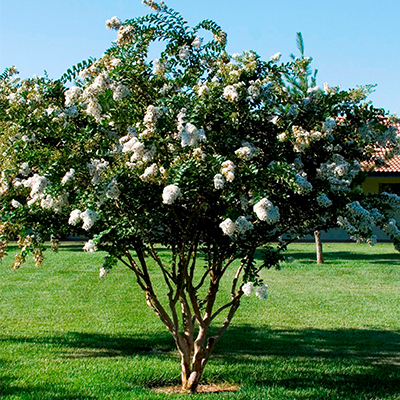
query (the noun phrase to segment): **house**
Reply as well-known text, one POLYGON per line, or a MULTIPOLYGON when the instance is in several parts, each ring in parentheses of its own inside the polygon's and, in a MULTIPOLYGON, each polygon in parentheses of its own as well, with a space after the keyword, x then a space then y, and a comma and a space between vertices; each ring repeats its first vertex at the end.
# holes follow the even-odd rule
MULTIPOLYGON (((400 155, 397 155, 386 161, 384 165, 380 167, 375 167, 368 175, 362 185, 362 188, 365 193, 380 193, 385 192, 398 194, 400 197, 400 155)), ((350 235, 340 228, 334 228, 336 229, 331 229, 326 232, 321 232, 321 240, 326 242, 333 241, 350 241, 350 235)), ((377 236, 378 242, 387 241, 391 241, 387 234, 377 227, 373 233, 377 236)), ((314 236, 308 235, 301 240, 310 241, 314 241, 314 236)), ((385 149, 382 149, 377 151, 383 154, 385 149)), ((397 216, 396 220, 400 220, 400 216, 397 216)))

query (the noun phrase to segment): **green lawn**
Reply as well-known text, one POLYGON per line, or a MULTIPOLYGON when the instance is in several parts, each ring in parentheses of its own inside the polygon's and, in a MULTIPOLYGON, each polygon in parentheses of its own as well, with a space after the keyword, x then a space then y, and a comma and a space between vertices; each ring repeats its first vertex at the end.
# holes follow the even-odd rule
MULTIPOLYGON (((209 399, 355 399, 400 399, 400 256, 390 244, 379 244, 374 247, 352 244, 324 244, 326 264, 316 266, 313 243, 291 245, 289 253, 296 259, 292 264, 283 263, 281 271, 267 270, 263 275, 269 286, 269 300, 261 301, 254 297, 244 298, 231 327, 219 344, 206 370, 204 381, 210 383, 233 383, 241 386, 237 393, 199 394, 194 397, 209 399)), ((148 308, 131 272, 120 265, 103 280, 98 279, 98 269, 102 262, 103 253, 88 254, 81 252, 82 244, 70 244, 61 248, 58 254, 47 251, 44 265, 37 269, 29 262, 16 272, 7 267, 12 257, 12 250, 0 267, 0 399, 60 399, 64 400, 103 399, 183 399, 185 395, 165 395, 154 393, 153 387, 179 384, 179 362, 170 336, 148 308)), ((223 297, 228 298, 227 285, 223 297)))

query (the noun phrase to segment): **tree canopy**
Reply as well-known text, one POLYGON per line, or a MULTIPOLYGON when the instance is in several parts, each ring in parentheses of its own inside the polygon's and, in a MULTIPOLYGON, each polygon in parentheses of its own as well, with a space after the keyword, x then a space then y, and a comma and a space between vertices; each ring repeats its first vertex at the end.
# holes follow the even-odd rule
POLYGON ((311 58, 305 56, 301 35, 301 54, 288 63, 280 63, 280 53, 265 62, 253 51, 230 55, 225 51, 227 35, 214 21, 206 20, 191 28, 181 15, 164 4, 146 0, 154 13, 122 22, 114 16, 105 24, 118 32, 116 41, 99 60, 89 59, 70 69, 57 81, 42 76, 20 81, 12 67, 0 76, 0 202, 0 253, 4 254, 7 241, 18 236, 21 249, 12 266, 17 270, 31 251, 38 266, 43 260, 44 241, 75 234, 88 238, 85 251, 104 250, 108 253, 100 272, 104 277, 118 260, 132 270, 151 307, 173 336, 181 357, 182 383, 185 390, 194 392, 213 348, 228 326, 243 296, 255 292, 258 297, 267 298, 266 286, 258 275, 262 268, 278 267, 288 243, 310 232, 341 226, 357 239, 375 243, 372 226, 381 226, 399 248, 400 232, 393 217, 400 204, 400 198, 392 194, 367 195, 359 188, 366 175, 365 170, 385 161, 376 154, 377 145, 385 148, 387 157, 397 153, 399 141, 393 118, 364 100, 371 88, 361 87, 346 91, 326 84, 320 89, 310 71, 311 58), (215 307, 221 280, 234 264, 236 268, 230 294, 223 306, 215 307), (167 298, 161 298, 153 284, 147 256, 155 260, 168 288, 167 298), (158 40, 164 44, 158 59, 150 59, 149 47, 158 40), (158 244, 171 249, 171 260, 165 264, 157 254, 158 244), (216 332, 210 333, 211 322, 223 312, 227 318, 216 332), (257 248, 264 248, 264 261, 256 264, 254 257, 257 248), (204 261, 198 262, 198 254, 204 255, 204 261))

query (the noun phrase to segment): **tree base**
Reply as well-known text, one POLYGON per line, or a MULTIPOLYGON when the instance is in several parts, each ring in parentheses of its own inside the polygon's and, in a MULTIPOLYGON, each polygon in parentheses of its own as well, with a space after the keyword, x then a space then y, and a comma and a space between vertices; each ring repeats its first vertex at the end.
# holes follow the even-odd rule
MULTIPOLYGON (((202 384, 198 385, 196 393, 214 393, 231 392, 235 392, 239 390, 239 385, 229 384, 202 384)), ((182 390, 182 386, 175 386, 163 387, 152 389, 157 393, 169 394, 186 393, 182 390)))

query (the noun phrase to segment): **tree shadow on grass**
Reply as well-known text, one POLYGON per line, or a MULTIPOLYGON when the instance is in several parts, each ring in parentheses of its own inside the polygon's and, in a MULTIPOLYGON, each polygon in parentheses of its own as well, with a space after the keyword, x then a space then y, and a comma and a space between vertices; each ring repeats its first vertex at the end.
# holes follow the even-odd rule
POLYGON ((67 391, 66 386, 64 386, 58 390, 54 385, 37 384, 33 385, 27 384, 26 382, 18 383, 19 377, 8 372, 10 363, 4 360, 0 359, 0 399, 9 396, 15 398, 33 399, 42 400, 52 400, 56 398, 60 400, 96 400, 96 398, 88 395, 82 395, 73 391, 74 390, 67 391))
MULTIPOLYGON (((376 263, 379 264, 383 263, 385 264, 400 265, 400 254, 396 253, 391 254, 387 254, 375 253, 375 254, 345 251, 324 251, 324 259, 327 264, 338 260, 343 261, 357 261, 366 260, 372 264, 376 263)), ((308 264, 311 261, 316 264, 316 252, 293 252, 289 250, 285 255, 293 257, 297 261, 308 264)), ((257 250, 255 256, 256 260, 264 260, 264 258, 262 250, 257 250)))
POLYGON ((109 335, 97 333, 75 332, 67 332, 58 334, 55 333, 48 336, 28 337, 10 337, 0 336, 0 342, 25 343, 31 343, 39 345, 52 345, 57 347, 62 347, 68 350, 62 352, 61 356, 68 358, 88 358, 132 356, 138 354, 152 354, 157 355, 175 350, 174 342, 171 336, 168 332, 164 332, 149 334, 126 336, 109 335))
MULTIPOLYGON (((375 329, 337 329, 333 330, 313 329, 290 330, 242 325, 231 327, 218 344, 206 373, 205 379, 210 382, 228 381, 258 387, 261 392, 265 388, 275 388, 286 391, 294 398, 315 400, 328 398, 349 399, 371 399, 396 398, 400 397, 400 331, 387 331, 375 329)), ((63 334, 52 334, 45 337, 0 337, 0 341, 7 342, 29 343, 46 346, 54 346, 54 350, 63 358, 129 357, 139 354, 143 357, 156 358, 161 364, 165 358, 174 358, 178 361, 173 340, 167 332, 159 332, 139 335, 123 336, 81 332, 70 332, 63 334)), ((153 376, 151 383, 138 382, 134 384, 145 386, 160 386, 170 382, 171 378, 153 376)), ((78 394, 59 398, 67 400, 81 399, 78 394)), ((1 390, 17 391, 5 382, 1 390)))
POLYGON ((371 329, 362 330, 354 329, 337 329, 333 330, 311 329, 293 330, 260 328, 242 325, 232 327, 221 341, 215 353, 215 358, 229 365, 240 365, 241 370, 254 385, 276 387, 292 391, 303 391, 307 393, 294 398, 321 399, 331 396, 334 392, 338 399, 347 399, 396 398, 400 398, 400 331, 386 331, 371 329), (282 367, 280 372, 252 374, 254 370, 262 370, 269 367, 271 361, 282 367))

